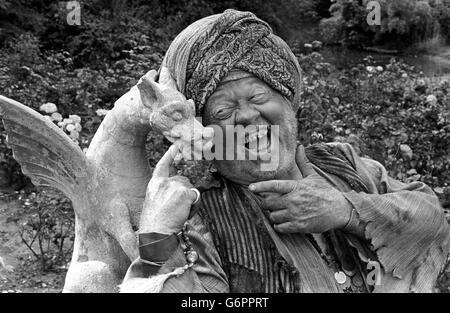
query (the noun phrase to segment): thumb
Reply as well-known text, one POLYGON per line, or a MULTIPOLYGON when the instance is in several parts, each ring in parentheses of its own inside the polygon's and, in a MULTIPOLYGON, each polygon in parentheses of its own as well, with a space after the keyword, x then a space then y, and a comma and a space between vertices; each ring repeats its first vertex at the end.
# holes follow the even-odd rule
POLYGON ((299 145, 297 149, 296 156, 296 161, 297 165, 301 172, 304 178, 311 175, 315 173, 315 172, 311 163, 306 156, 306 154, 305 149, 303 145, 299 145))

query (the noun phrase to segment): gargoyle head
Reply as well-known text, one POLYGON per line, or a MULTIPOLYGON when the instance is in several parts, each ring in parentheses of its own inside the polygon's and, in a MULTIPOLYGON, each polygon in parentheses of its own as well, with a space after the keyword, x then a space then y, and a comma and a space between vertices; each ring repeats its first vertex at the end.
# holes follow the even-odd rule
POLYGON ((207 143, 211 141, 214 135, 213 129, 205 127, 195 118, 195 105, 193 100, 187 100, 185 96, 177 89, 176 83, 172 78, 167 68, 163 67, 160 73, 158 82, 156 82, 156 76, 154 71, 150 71, 140 79, 137 85, 141 95, 142 103, 151 110, 150 121, 151 125, 156 128, 161 132, 172 142, 179 140, 185 143, 190 143, 194 142, 197 146, 199 142, 207 143))

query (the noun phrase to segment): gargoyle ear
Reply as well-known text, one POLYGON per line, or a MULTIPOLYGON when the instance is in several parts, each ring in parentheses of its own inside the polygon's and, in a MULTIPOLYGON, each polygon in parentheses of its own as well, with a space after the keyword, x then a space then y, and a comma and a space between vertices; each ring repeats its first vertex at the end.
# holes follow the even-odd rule
POLYGON ((192 99, 188 99, 190 100, 187 100, 187 102, 189 106, 189 110, 191 111, 192 115, 196 116, 195 115, 196 113, 196 109, 194 101, 192 99))
POLYGON ((137 84, 137 86, 140 92, 141 96, 142 103, 147 107, 152 107, 159 106, 164 102, 164 98, 163 93, 160 86, 155 82, 158 72, 151 70, 141 78, 137 84))

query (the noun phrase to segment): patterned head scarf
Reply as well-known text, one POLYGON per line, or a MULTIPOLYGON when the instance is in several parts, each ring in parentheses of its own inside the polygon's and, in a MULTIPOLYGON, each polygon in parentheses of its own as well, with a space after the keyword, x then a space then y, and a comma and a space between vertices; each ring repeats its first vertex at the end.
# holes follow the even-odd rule
POLYGON ((273 33, 269 25, 251 13, 229 9, 220 14, 212 15, 199 20, 190 25, 177 36, 169 47, 162 64, 168 68, 175 79, 179 90, 189 99, 193 99, 196 105, 197 116, 202 114, 205 103, 225 77, 229 77, 234 72, 238 73, 247 72, 260 79, 287 98, 293 105, 294 110, 298 110, 301 81, 301 71, 297 60, 286 43, 273 33))

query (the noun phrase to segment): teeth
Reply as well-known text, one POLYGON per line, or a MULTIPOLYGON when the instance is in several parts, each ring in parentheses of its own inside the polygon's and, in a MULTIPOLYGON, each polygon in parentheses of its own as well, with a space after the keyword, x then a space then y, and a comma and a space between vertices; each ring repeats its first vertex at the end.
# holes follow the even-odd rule
POLYGON ((245 142, 246 144, 250 142, 256 141, 258 137, 259 138, 262 138, 268 134, 268 129, 266 128, 261 128, 263 129, 258 129, 260 130, 256 133, 248 134, 245 136, 245 142))
POLYGON ((245 143, 247 143, 255 141, 258 137, 258 135, 256 134, 249 134, 251 135, 246 135, 245 138, 245 143))
POLYGON ((261 129, 258 134, 258 137, 261 138, 267 135, 268 131, 267 129, 261 129))

